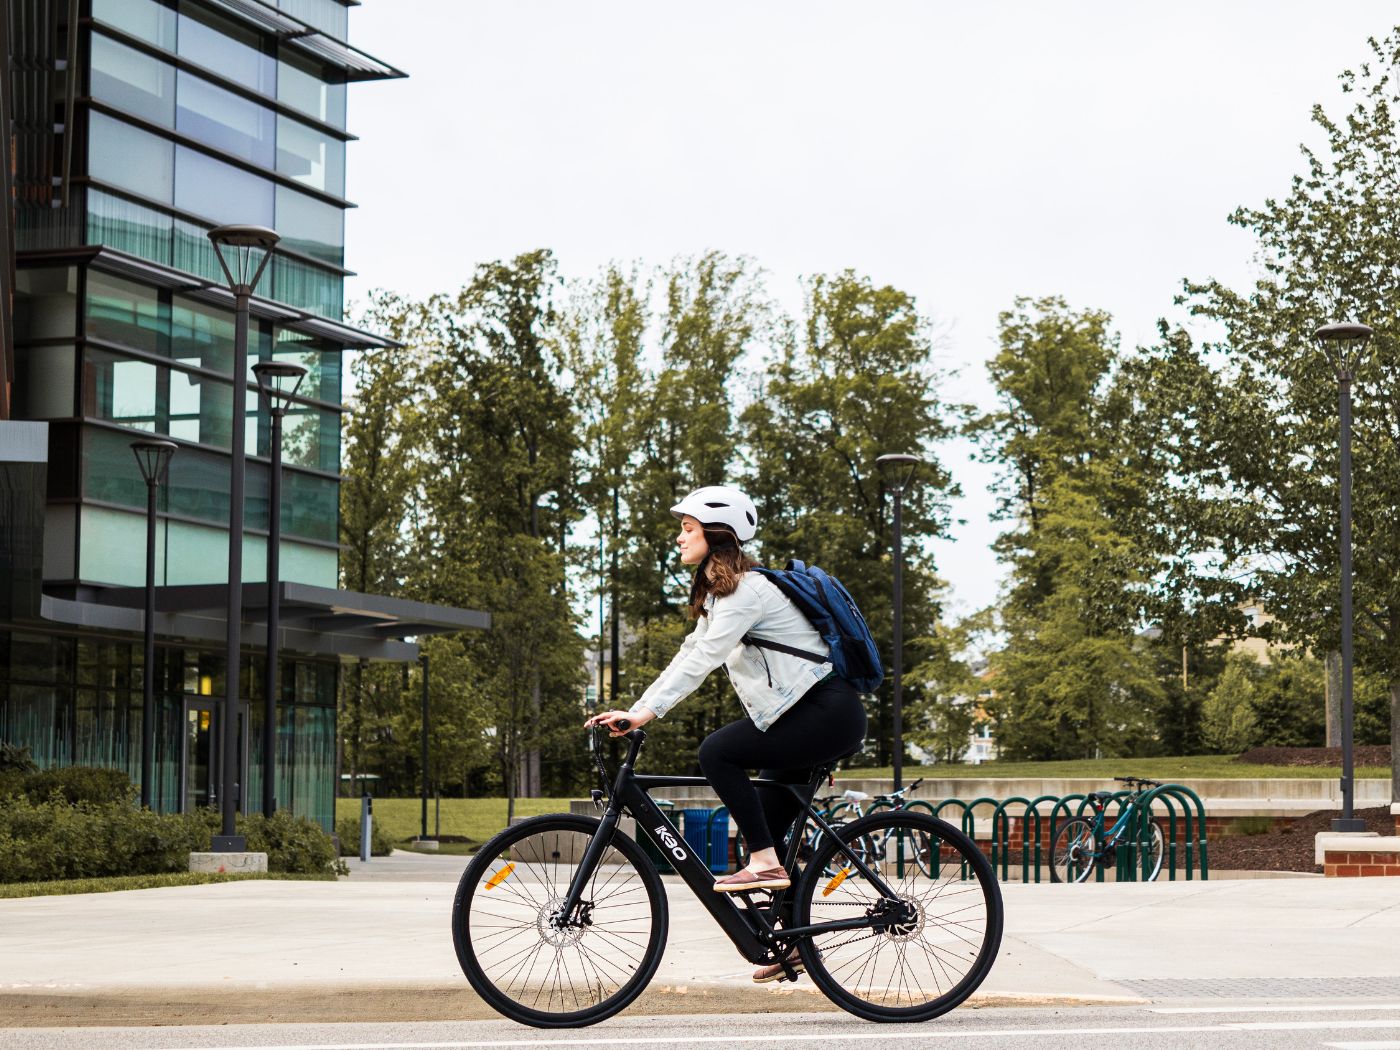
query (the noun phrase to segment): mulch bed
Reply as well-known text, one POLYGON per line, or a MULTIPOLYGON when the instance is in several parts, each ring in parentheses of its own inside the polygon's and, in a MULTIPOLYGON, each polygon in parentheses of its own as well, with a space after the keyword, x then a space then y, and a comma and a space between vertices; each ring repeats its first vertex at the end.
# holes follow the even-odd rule
MULTIPOLYGON (((1340 767, 1342 763, 1341 748, 1309 747, 1260 747, 1249 750, 1238 756, 1236 761, 1243 763, 1299 767, 1340 767)), ((1356 766, 1388 767, 1391 763, 1391 748, 1387 745, 1363 745, 1353 747, 1353 759, 1356 766)))
MULTIPOLYGON (((1318 873, 1320 869, 1314 862, 1314 837, 1319 832, 1331 830, 1331 821, 1340 815, 1339 809, 1313 812, 1295 820, 1287 830, 1253 835, 1229 835, 1209 840, 1208 859, 1210 868, 1224 870, 1295 871, 1318 873)), ((1395 825, 1388 806, 1354 810, 1354 816, 1365 821, 1367 830, 1386 836, 1395 835, 1395 825)))
MULTIPOLYGON (((1340 810, 1321 810, 1298 818, 1285 830, 1256 834, 1228 835, 1210 840, 1208 856, 1210 867, 1225 870, 1242 870, 1320 872, 1320 868, 1314 863, 1314 838, 1317 833, 1331 830, 1331 821, 1340 815, 1340 810)), ((1242 763, 1291 767, 1339 767, 1342 762, 1341 748, 1307 747, 1259 747, 1238 755, 1237 761, 1242 763)), ((1366 829, 1388 837, 1395 834, 1395 823, 1388 806, 1354 810, 1354 815, 1366 822, 1366 829)), ((1388 767, 1391 763, 1391 747, 1383 745, 1364 745, 1353 748, 1354 764, 1359 767, 1388 767)))

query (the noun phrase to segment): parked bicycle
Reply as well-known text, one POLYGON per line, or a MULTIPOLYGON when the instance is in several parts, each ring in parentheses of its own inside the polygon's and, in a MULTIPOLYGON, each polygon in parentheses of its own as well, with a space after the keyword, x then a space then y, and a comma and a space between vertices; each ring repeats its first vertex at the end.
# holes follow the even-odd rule
MULTIPOLYGON (((896 791, 873 796, 863 791, 848 789, 839 794, 828 795, 814 801, 818 814, 833 824, 844 824, 882 809, 900 809, 907 801, 905 796, 918 788, 925 778, 919 778, 912 783, 896 791)), ((821 833, 821 829, 809 819, 802 827, 798 859, 805 862, 811 854, 821 833)), ((747 845, 741 832, 735 836, 734 850, 737 869, 747 865, 749 855, 747 845)), ((911 858, 932 878, 935 873, 927 857, 911 858)), ((884 846, 871 843, 863 847, 879 853, 884 846)))
MULTIPOLYGON (((1085 796, 1093 810, 1093 818, 1077 816, 1055 826, 1051 849, 1050 872, 1052 882, 1083 883, 1097 867, 1105 867, 1116 862, 1116 853, 1131 828, 1136 826, 1141 796, 1153 788, 1161 786, 1160 782, 1134 777, 1119 777, 1114 780, 1127 785, 1130 793, 1121 805, 1117 820, 1108 831, 1104 830, 1106 805, 1116 797, 1114 792, 1091 792, 1085 796)), ((1161 828, 1154 822, 1150 822, 1149 854, 1144 881, 1155 881, 1161 870, 1164 852, 1164 840, 1161 828)), ((1139 871, 1143 870, 1142 858, 1134 858, 1139 871)))
POLYGON ((821 832, 810 862, 798 869, 799 836, 788 843, 784 864, 794 880, 790 890, 713 893, 714 876, 647 793, 655 787, 704 785, 704 778, 638 775, 634 771, 646 734, 632 729, 627 757, 611 779, 594 740, 600 787, 591 793, 602 817, 557 814, 528 819, 496 835, 469 863, 455 895, 452 922, 454 945, 465 976, 483 999, 508 1018, 539 1027, 581 1026, 607 1019, 634 1001, 657 971, 668 929, 667 897, 659 875, 636 841, 617 829, 622 815, 631 815, 750 964, 782 966, 786 980, 799 977, 788 957, 795 950, 815 984, 833 1002, 857 1016, 878 1021, 922 1021, 960 1005, 982 982, 996 958, 1004 925, 1001 894, 988 860, 961 831, 930 815, 897 809, 882 811, 836 827, 813 808, 811 799, 834 766, 817 768, 806 785, 755 779, 760 790, 786 791, 799 801, 821 832), (892 865, 851 847, 857 839, 877 837, 955 858, 943 879, 924 879, 913 864, 897 875, 892 865))

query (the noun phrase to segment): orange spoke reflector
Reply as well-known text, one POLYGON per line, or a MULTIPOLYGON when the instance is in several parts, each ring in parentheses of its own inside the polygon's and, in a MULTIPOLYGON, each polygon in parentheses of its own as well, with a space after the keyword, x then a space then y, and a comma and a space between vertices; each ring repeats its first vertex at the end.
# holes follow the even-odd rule
POLYGON ((514 870, 514 863, 509 863, 486 882, 485 887, 488 890, 493 889, 505 880, 514 870))
POLYGON ((829 896, 848 876, 851 868, 848 866, 841 871, 829 881, 822 891, 822 897, 829 896))

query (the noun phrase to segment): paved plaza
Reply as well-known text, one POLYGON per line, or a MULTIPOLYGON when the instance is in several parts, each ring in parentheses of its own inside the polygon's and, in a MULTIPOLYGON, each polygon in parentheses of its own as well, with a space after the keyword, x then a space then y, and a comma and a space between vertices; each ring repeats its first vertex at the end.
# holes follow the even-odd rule
MULTIPOLYGON (((453 889, 466 859, 398 853, 360 865, 339 882, 255 881, 89 895, 0 900, 0 1026, 25 1024, 301 1020, 438 1020, 491 1014, 472 994, 456 963, 449 927, 453 889)), ((1005 884, 1006 922, 1001 955, 974 1001, 986 1005, 1100 1005, 1162 1000, 1296 1000, 1400 996, 1400 880, 1301 878, 1081 886, 1005 884)), ((667 876, 671 934, 654 986, 633 1009, 656 1013, 732 1010, 823 1010, 829 1006, 808 982, 753 986, 745 963, 678 879, 667 876)))

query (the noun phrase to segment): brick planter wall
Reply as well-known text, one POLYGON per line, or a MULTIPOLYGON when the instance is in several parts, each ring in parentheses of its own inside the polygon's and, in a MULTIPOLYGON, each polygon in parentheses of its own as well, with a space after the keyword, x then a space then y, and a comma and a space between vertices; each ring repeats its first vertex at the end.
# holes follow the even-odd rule
POLYGON ((1400 853, 1392 850, 1381 851, 1365 850, 1328 850, 1325 855, 1324 875, 1333 877, 1400 876, 1400 853))

